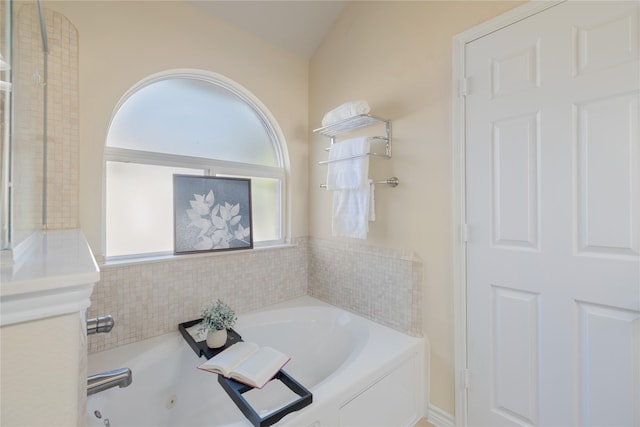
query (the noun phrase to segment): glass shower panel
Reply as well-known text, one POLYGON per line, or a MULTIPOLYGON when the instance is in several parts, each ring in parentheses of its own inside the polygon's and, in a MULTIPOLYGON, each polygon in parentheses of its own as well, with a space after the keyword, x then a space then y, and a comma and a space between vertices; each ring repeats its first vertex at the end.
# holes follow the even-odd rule
POLYGON ((12 2, 8 0, 0 0, 0 145, 0 250, 8 249, 10 240, 9 225, 9 217, 10 213, 9 206, 10 159, 11 105, 11 69, 10 65, 11 57, 11 17, 12 2))
POLYGON ((3 96, 2 161, 3 232, 2 249, 9 249, 14 247, 34 232, 41 229, 44 222, 44 207, 46 119, 45 105, 46 95, 46 50, 45 45, 46 37, 41 30, 45 28, 41 18, 40 2, 34 1, 13 2, 2 0, 2 11, 6 14, 2 22, 2 53, 7 69, 2 72, 2 79, 5 90, 1 92, 3 96))

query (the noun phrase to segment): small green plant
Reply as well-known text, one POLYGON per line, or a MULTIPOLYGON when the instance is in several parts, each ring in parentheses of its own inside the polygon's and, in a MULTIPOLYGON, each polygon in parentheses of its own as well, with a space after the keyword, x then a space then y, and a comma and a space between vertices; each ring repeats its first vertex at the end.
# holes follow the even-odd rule
POLYGON ((232 328, 234 326, 237 319, 235 312, 232 308, 219 299, 214 303, 213 303, 202 311, 203 320, 200 328, 204 331, 214 331, 232 328))

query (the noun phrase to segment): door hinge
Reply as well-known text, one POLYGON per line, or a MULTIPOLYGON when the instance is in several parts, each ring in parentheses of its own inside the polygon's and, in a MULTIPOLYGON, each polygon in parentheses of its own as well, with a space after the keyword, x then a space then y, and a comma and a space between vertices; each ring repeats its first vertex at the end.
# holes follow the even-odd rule
POLYGON ((466 223, 465 223, 461 225, 461 238, 463 243, 467 243, 469 242, 470 232, 470 226, 466 223))
POLYGON ((467 96, 468 94, 469 78, 463 78, 459 80, 459 95, 462 96, 467 96))
POLYGON ((464 369, 462 373, 462 380, 464 389, 469 389, 470 385, 470 370, 468 369, 464 369))

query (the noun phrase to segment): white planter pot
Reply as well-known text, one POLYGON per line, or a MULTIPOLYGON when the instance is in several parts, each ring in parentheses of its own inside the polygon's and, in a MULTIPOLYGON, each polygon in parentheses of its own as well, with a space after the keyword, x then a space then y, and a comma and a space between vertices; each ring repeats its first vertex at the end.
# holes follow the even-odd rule
POLYGON ((206 343, 209 348, 218 348, 222 347, 226 344, 227 338, 227 329, 211 331, 207 333, 206 343))

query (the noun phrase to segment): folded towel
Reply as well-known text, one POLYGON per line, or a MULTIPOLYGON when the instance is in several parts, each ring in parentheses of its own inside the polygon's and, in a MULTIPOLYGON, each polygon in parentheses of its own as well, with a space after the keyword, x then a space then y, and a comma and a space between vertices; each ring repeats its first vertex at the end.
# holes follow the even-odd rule
POLYGON ((322 126, 327 126, 348 118, 363 114, 366 114, 370 112, 370 107, 366 101, 351 101, 343 104, 326 113, 322 120, 322 126))
POLYGON ((332 191, 335 190, 354 190, 367 188, 369 163, 367 155, 370 149, 370 143, 366 137, 359 137, 357 138, 349 139, 334 143, 330 148, 327 175, 327 189, 332 191))

